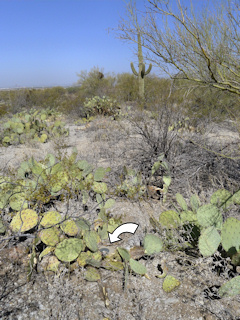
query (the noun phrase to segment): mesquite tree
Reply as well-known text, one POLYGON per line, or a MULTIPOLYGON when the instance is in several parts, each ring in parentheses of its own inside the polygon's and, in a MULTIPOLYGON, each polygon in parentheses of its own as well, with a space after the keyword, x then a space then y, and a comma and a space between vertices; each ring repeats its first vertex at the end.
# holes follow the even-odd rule
MULTIPOLYGON (((172 78, 184 79, 201 86, 217 88, 240 96, 240 5, 239 0, 212 0, 209 4, 210 8, 203 7, 197 11, 192 4, 191 8, 184 8, 184 1, 176 0, 174 9, 170 8, 169 1, 165 0, 147 0, 148 7, 142 14, 144 21, 141 25, 141 31, 142 45, 146 50, 145 58, 149 61, 156 65, 172 78)), ((131 0, 127 7, 128 18, 122 19, 118 26, 119 36, 120 39, 127 40, 138 43, 137 37, 139 29, 137 21, 137 10, 131 0)), ((195 1, 193 5, 200 4, 200 0, 197 4, 195 1)))

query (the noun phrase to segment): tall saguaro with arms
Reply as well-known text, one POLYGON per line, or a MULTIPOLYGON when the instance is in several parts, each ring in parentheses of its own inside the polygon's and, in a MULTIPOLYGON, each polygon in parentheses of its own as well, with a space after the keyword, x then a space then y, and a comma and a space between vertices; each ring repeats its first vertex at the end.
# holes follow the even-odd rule
POLYGON ((141 101, 144 101, 144 77, 149 74, 152 68, 152 64, 151 63, 146 71, 145 70, 145 64, 143 61, 142 46, 141 39, 141 35, 139 30, 138 33, 138 64, 139 68, 138 73, 136 70, 132 62, 131 63, 131 68, 134 75, 138 77, 139 89, 139 97, 141 101))

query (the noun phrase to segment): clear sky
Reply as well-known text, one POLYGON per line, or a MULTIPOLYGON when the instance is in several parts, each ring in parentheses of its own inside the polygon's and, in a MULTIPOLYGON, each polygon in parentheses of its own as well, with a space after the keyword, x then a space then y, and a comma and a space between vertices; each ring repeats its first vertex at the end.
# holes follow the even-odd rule
MULTIPOLYGON (((104 69, 104 73, 111 72, 117 73, 124 72, 131 72, 130 61, 137 61, 133 53, 134 44, 129 44, 117 39, 114 32, 108 32, 108 28, 116 28, 125 11, 125 2, 121 0, 0 0, 0 88, 32 86, 53 86, 58 85, 65 86, 74 84, 78 79, 77 74, 84 70, 90 71, 94 66, 104 69)), ((137 0, 137 9, 144 9, 144 0, 137 0)))

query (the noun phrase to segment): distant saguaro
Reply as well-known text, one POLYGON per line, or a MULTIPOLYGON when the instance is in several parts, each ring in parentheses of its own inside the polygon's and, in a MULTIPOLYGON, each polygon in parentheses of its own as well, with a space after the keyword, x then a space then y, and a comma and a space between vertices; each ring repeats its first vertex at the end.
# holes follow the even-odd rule
POLYGON ((149 74, 152 68, 152 64, 150 64, 146 72, 145 69, 145 64, 143 61, 142 47, 141 40, 141 35, 139 30, 138 33, 138 64, 139 68, 138 73, 134 67, 133 63, 131 61, 131 68, 134 75, 138 77, 139 89, 139 96, 141 100, 144 100, 144 77, 149 74))

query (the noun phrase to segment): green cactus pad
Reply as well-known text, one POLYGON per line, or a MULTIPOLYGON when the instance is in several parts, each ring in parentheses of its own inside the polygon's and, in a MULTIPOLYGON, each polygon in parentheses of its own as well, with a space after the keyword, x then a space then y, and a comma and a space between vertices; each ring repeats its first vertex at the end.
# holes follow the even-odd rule
POLYGON ((178 214, 174 211, 173 210, 170 210, 162 212, 159 218, 159 221, 161 225, 167 228, 177 228, 181 225, 181 221, 178 214))
POLYGON ((40 223, 43 227, 50 227, 55 225, 61 222, 62 219, 60 213, 56 211, 49 211, 45 213, 40 223))
POLYGON ((108 225, 109 224, 105 223, 100 227, 98 227, 97 231, 102 241, 103 240, 109 239, 108 238, 108 229, 107 231, 108 227, 108 225))
POLYGON ((115 201, 114 199, 109 199, 105 202, 104 207, 106 209, 108 209, 112 207, 113 205, 114 207, 115 201))
POLYGON ((102 182, 95 182, 94 181, 93 186, 92 188, 94 192, 101 194, 106 193, 108 189, 106 183, 102 182))
POLYGON ((77 259, 77 261, 79 265, 79 266, 84 267, 86 264, 87 266, 87 260, 92 258, 93 253, 88 250, 87 252, 81 252, 77 259))
POLYGON ((221 229, 222 227, 223 220, 222 215, 218 208, 214 205, 210 204, 208 204, 200 207, 197 211, 197 218, 200 225, 204 227, 214 226, 218 229, 221 229))
POLYGON ((100 280, 101 278, 99 271, 96 268, 92 267, 87 267, 87 268, 84 275, 84 279, 88 281, 94 282, 100 280))
POLYGON ((118 247, 117 249, 120 255, 124 261, 130 261, 130 255, 129 251, 124 248, 122 248, 118 247))
POLYGON ((75 222, 71 220, 67 220, 63 222, 60 227, 61 227, 62 231, 66 234, 70 236, 74 236, 78 234, 79 230, 79 229, 75 222))
POLYGON ((38 223, 38 215, 36 212, 36 211, 30 209, 26 209, 19 212, 15 215, 17 216, 14 216, 10 224, 10 228, 11 228, 13 232, 17 232, 22 231, 20 232, 25 232, 31 229, 37 225, 38 223))
POLYGON ((193 211, 187 210, 188 211, 184 211, 180 213, 180 218, 183 224, 187 223, 191 222, 189 223, 194 222, 196 225, 197 220, 197 216, 193 211))
POLYGON ((142 275, 146 274, 147 270, 145 266, 139 262, 131 258, 130 257, 130 261, 129 261, 131 269, 136 273, 142 275))
POLYGON ((215 227, 211 226, 212 227, 209 227, 202 232, 199 238, 199 244, 198 242, 199 249, 202 255, 205 256, 210 256, 214 254, 216 252, 221 241, 221 237, 215 227))
POLYGON ((12 195, 9 200, 9 204, 12 209, 16 211, 20 211, 22 209, 26 209, 28 208, 28 204, 25 200, 25 194, 23 193, 17 193, 13 195, 12 195))
POLYGON ((106 169, 102 167, 100 167, 96 169, 94 173, 94 181, 95 181, 99 182, 103 180, 104 177, 106 172, 106 169))
POLYGON ((228 190, 224 189, 220 189, 213 193, 210 200, 210 203, 218 207, 222 206, 224 203, 224 208, 225 208, 229 207, 232 203, 233 202, 231 197, 231 193, 228 190), (231 198, 228 200, 226 199, 231 198))
POLYGON ((60 239, 59 240, 60 233, 59 229, 53 227, 51 228, 42 230, 39 232, 39 236, 42 242, 46 244, 48 246, 55 246, 59 243, 60 239))
POLYGON ((223 225, 221 234, 222 236, 222 245, 225 251, 226 250, 227 251, 231 249, 232 248, 236 248, 236 252, 240 250, 240 220, 232 217, 226 220, 223 225))
POLYGON ((186 202, 182 195, 179 193, 176 194, 176 199, 179 205, 182 209, 182 210, 187 211, 188 209, 187 203, 186 202))
POLYGON ((80 219, 75 220, 75 224, 79 227, 80 230, 84 230, 89 231, 90 229, 90 227, 91 225, 89 221, 83 218, 78 218, 80 219))
POLYGON ((240 205, 240 190, 239 190, 233 195, 232 200, 235 204, 240 205))
POLYGON ((43 133, 40 137, 39 140, 41 143, 45 143, 46 142, 48 138, 47 134, 43 133))
POLYGON ((97 232, 95 231, 86 231, 84 238, 86 245, 90 250, 94 252, 98 251, 98 244, 101 240, 97 232))
POLYGON ((158 253, 163 250, 163 243, 161 239, 157 236, 152 234, 147 234, 144 238, 144 245, 145 253, 149 255, 151 255, 155 253, 158 253))
POLYGON ((164 280, 162 286, 164 291, 168 293, 172 291, 177 288, 180 284, 180 281, 173 277, 174 276, 167 275, 164 280))
POLYGON ((229 297, 239 295, 240 293, 240 276, 236 276, 229 281, 224 284, 220 287, 218 292, 221 297, 225 297, 225 296, 229 297))
POLYGON ((68 175, 68 173, 64 171, 60 172, 57 172, 53 177, 53 178, 55 182, 51 188, 51 192, 53 193, 57 193, 58 192, 67 184, 69 180, 68 175))
POLYGON ((70 239, 66 239, 59 243, 56 248, 55 250, 55 254, 59 260, 66 262, 70 262, 76 259, 84 247, 83 242, 82 240, 76 238, 72 238, 70 239))

